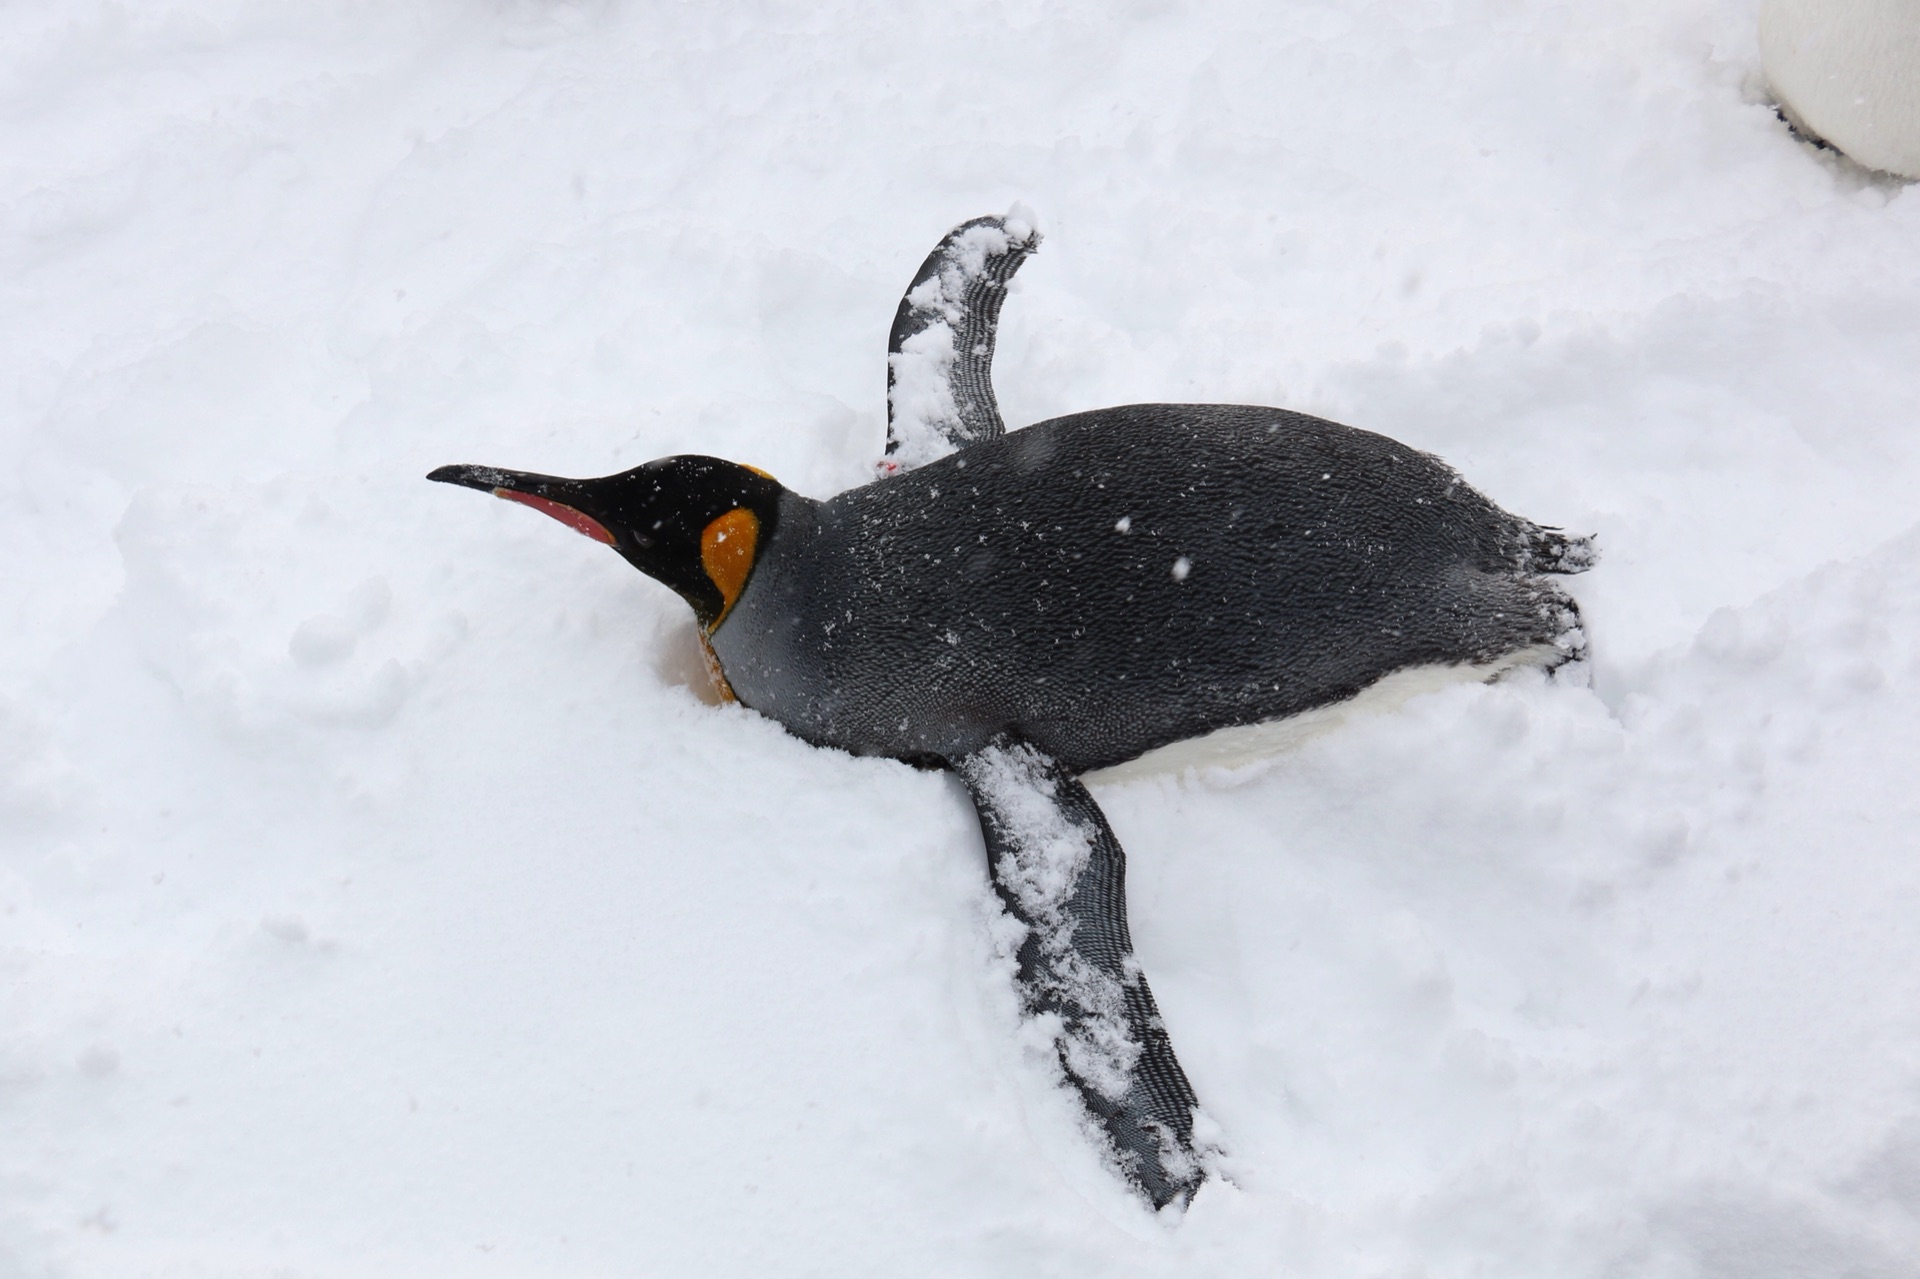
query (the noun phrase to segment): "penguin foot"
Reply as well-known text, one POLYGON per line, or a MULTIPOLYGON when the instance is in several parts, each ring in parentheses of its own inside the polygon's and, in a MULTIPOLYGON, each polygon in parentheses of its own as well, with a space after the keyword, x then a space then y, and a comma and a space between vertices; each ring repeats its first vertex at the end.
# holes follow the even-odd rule
POLYGON ((954 766, 979 812, 994 889, 1006 907, 1028 930, 1017 954, 1017 983, 1028 1015, 1056 1017, 1055 1043, 1065 1074, 1111 1143, 1114 1163, 1157 1210, 1171 1203, 1184 1207, 1208 1174, 1194 1139, 1195 1095, 1179 1063, 1132 947, 1125 909, 1123 850, 1088 791, 1062 764, 1013 734, 1004 734, 954 766))

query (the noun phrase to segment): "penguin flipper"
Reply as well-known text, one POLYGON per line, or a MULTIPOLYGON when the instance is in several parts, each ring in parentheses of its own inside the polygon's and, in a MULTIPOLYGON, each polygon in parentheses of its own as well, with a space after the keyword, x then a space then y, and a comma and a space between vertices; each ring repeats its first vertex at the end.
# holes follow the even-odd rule
POLYGON ((1123 850, 1087 789, 1060 763, 1014 734, 1004 734, 954 765, 980 815, 994 888, 1008 910, 1028 929, 1017 955, 1017 984, 1028 1015, 1056 1017, 1055 1044, 1067 1076, 1112 1141, 1114 1160, 1156 1209, 1175 1202, 1184 1207, 1207 1175, 1192 1134, 1197 1100, 1174 1052, 1132 947, 1125 909, 1123 850))
POLYGON ((1031 212, 1018 205, 1006 215, 975 218, 949 231, 922 264, 896 310, 888 345, 888 438, 880 472, 891 475, 930 462, 971 444, 1005 434, 990 378, 997 325, 1007 283, 1042 240, 1031 212))

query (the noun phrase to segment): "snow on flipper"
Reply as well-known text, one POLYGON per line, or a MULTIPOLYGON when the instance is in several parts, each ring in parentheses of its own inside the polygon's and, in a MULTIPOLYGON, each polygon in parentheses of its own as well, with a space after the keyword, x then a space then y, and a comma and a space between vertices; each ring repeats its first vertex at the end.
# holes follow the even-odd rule
POLYGON ((1173 1202, 1184 1208, 1207 1174, 1194 1143, 1196 1097, 1177 1060, 1142 971, 1133 955, 1125 908, 1125 854, 1089 792, 1061 764, 1021 739, 1005 734, 955 766, 979 813, 995 892, 1028 931, 1018 951, 1018 987, 1028 1015, 1056 1017, 1055 1043, 1067 1076, 1112 1142, 1114 1162, 1157 1209, 1173 1202))
POLYGON ((998 318, 1008 281, 1042 240, 1031 212, 1017 204, 1007 215, 976 218, 952 230, 925 260, 902 299, 890 332, 888 370, 888 436, 885 458, 877 465, 883 476, 912 469, 974 443, 1005 433, 990 380, 998 318))

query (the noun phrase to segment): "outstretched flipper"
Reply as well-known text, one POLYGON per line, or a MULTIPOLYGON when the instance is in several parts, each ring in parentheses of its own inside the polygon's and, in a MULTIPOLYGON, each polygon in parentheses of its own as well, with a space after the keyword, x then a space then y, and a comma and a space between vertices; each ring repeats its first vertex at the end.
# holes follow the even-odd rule
POLYGON ((997 325, 1007 283, 1042 239, 1030 212, 1017 204, 1007 215, 976 218, 950 231, 923 263, 899 305, 889 338, 888 437, 881 473, 891 474, 922 465, 971 444, 1005 434, 990 379, 997 325))
POLYGON ((1116 1162, 1156 1208, 1187 1203, 1206 1175, 1193 1141, 1195 1095, 1177 1060, 1140 966, 1133 956, 1125 908, 1123 850, 1090 794, 1059 762, 1017 737, 1005 734, 955 765, 979 813, 995 890, 1009 911, 1029 930, 1019 949, 1017 982, 1028 1015, 1057 1017, 1056 1044, 1065 1072, 1112 1140, 1116 1162))

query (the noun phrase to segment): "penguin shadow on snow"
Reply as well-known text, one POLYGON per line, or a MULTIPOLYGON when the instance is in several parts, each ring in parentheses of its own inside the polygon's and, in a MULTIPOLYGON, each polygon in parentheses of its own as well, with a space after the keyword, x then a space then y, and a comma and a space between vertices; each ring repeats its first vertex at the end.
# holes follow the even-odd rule
MULTIPOLYGON (((874 481, 822 502, 799 496, 759 469, 707 456, 672 456, 600 479, 573 479, 474 465, 443 466, 427 477, 525 504, 604 544, 681 595, 694 610, 697 654, 719 699, 740 702, 814 744, 953 772, 980 820, 991 883, 1018 936, 1015 979, 1022 1009, 1048 1041, 1110 1164, 1155 1208, 1184 1207, 1220 1162, 1195 1093, 1174 1052, 1128 934, 1124 850, 1080 778, 1179 750, 1215 762, 1300 735, 1364 700, 1389 703, 1447 678, 1489 679, 1519 666, 1552 669, 1584 654, 1577 606, 1554 579, 1592 564, 1591 542, 1501 511, 1443 462, 1383 436, 1273 407, 1146 403, 1084 412, 1006 431, 990 380, 1004 286, 1041 243, 1032 216, 1018 206, 1006 216, 971 219, 944 237, 912 278, 890 329, 887 444, 874 481)), ((660 670, 682 678, 692 656, 667 653, 660 670)))

